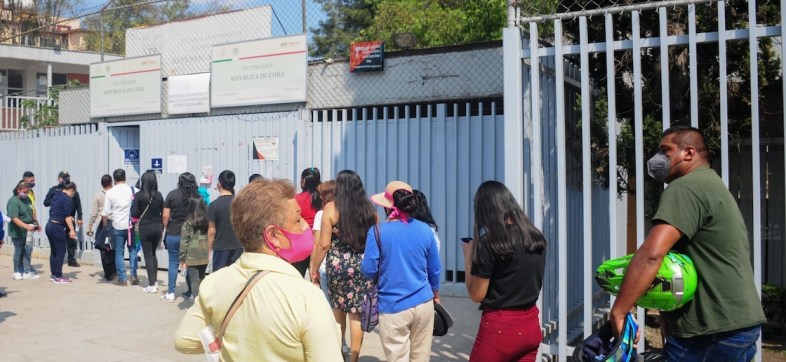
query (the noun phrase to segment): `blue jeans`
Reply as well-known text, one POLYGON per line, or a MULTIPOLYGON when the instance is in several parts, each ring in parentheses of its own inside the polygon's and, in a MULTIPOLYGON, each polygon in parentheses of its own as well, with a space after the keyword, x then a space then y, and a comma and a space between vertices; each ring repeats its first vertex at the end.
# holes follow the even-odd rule
POLYGON ((31 256, 33 247, 32 244, 26 244, 26 238, 22 237, 23 238, 12 238, 14 246, 13 265, 14 273, 27 273, 31 272, 31 256))
POLYGON ((223 250, 213 250, 212 267, 212 272, 214 272, 232 264, 242 255, 244 248, 237 248, 239 249, 223 250))
POLYGON ((666 338, 666 344, 664 348, 664 355, 668 361, 720 361, 749 362, 756 355, 756 342, 760 334, 761 326, 757 326, 740 329, 708 335, 688 338, 683 338, 670 336, 666 338))
POLYGON ((168 253, 168 286, 167 293, 174 293, 176 284, 179 265, 180 235, 172 235, 166 234, 165 243, 168 253))
POLYGON ((125 262, 124 257, 125 249, 128 248, 129 252, 129 257, 130 273, 133 278, 137 278, 138 260, 138 254, 141 248, 141 245, 137 245, 133 243, 130 245, 127 244, 128 236, 128 230, 126 229, 122 230, 112 229, 113 237, 113 246, 115 254, 115 263, 119 282, 123 282, 127 280, 127 277, 125 271, 125 262))

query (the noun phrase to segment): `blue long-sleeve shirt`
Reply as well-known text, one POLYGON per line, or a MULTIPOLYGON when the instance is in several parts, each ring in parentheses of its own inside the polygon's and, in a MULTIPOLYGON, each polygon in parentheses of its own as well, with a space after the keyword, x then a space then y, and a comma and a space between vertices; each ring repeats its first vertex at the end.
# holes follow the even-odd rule
POLYGON ((379 312, 388 314, 397 313, 416 306, 433 299, 433 292, 439 289, 441 267, 436 239, 432 230, 427 224, 411 218, 407 224, 400 221, 386 222, 379 225, 382 251, 382 257, 381 266, 378 266, 380 252, 377 246, 374 227, 368 231, 364 257, 362 264, 362 271, 367 278, 374 279, 379 272, 379 312))
POLYGON ((65 218, 70 217, 73 207, 73 201, 66 193, 62 192, 56 192, 52 199, 50 210, 50 215, 49 220, 59 224, 66 225, 65 218))

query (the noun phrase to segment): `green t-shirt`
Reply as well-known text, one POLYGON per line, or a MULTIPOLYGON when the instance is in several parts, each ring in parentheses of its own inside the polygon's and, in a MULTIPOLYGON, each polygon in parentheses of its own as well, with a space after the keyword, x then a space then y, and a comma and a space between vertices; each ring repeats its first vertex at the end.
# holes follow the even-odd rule
POLYGON ((661 220, 679 229, 685 236, 674 245, 673 250, 687 255, 693 260, 698 276, 698 285, 693 300, 680 309, 664 314, 673 335, 684 338, 711 334, 759 325, 766 321, 753 278, 747 230, 737 203, 715 171, 708 167, 700 167, 672 182, 664 191, 654 220, 661 220))
MULTIPOLYGON (((26 223, 32 223, 33 219, 33 210, 32 203, 29 199, 23 200, 16 196, 12 196, 7 203, 7 216, 12 219, 17 218, 26 223)), ((13 238, 26 238, 27 234, 27 230, 19 227, 12 220, 9 224, 9 236, 13 238)))

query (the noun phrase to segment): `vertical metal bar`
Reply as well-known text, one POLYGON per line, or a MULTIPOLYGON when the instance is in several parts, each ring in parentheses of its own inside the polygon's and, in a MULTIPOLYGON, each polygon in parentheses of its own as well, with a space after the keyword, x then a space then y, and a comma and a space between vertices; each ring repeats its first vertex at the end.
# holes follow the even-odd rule
MULTIPOLYGON (((751 106, 751 127, 752 149, 752 175, 753 189, 752 197, 753 219, 752 223, 753 233, 753 255, 754 277, 757 291, 760 295, 762 279, 761 273, 762 265, 762 250, 761 246, 762 238, 761 231, 762 227, 761 222, 761 166, 760 162, 759 99, 758 89, 759 85, 758 76, 758 45, 757 32, 756 1, 748 1, 749 43, 750 70, 751 106)), ((761 350, 761 335, 757 342, 757 351, 761 350)), ((757 352, 756 361, 760 362, 762 358, 761 352, 757 352)))
POLYGON ((306 0, 302 0, 301 2, 302 22, 302 32, 307 35, 307 13, 306 0))
POLYGON ((524 190, 524 176, 522 170, 524 166, 524 131, 523 127, 524 117, 522 104, 523 100, 523 83, 522 58, 522 36, 519 27, 511 27, 503 29, 504 99, 504 144, 505 154, 504 161, 505 165, 504 176, 505 183, 519 202, 523 204, 525 199, 524 190))
POLYGON ((544 189, 541 142, 542 134, 540 83, 540 71, 539 44, 537 23, 531 21, 530 26, 530 43, 531 55, 530 59, 531 79, 530 95, 531 97, 531 119, 530 128, 531 132, 530 149, 530 155, 532 172, 533 196, 533 212, 532 219, 534 224, 538 229, 543 230, 543 193, 544 189))
MULTIPOLYGON (((555 61, 554 66, 556 79, 555 83, 556 95, 556 133, 557 155, 557 177, 558 217, 557 221, 558 229, 558 277, 560 286, 568 286, 567 223, 567 202, 566 147, 565 102, 563 50, 563 33, 561 20, 555 20, 554 24, 555 44, 555 61)), ((565 362, 567 359, 568 305, 567 287, 559 288, 558 311, 558 334, 559 362, 565 362)))
MULTIPOLYGON (((728 98, 727 91, 728 84, 727 79, 726 45, 725 6, 725 0, 722 0, 717 3, 718 9, 718 34, 719 56, 719 68, 720 128, 721 160, 721 176, 725 185, 729 187, 729 152, 728 129, 728 106, 727 102, 728 98)), ((781 1, 786 3, 786 0, 781 1)))
POLYGON ((668 26, 667 10, 664 6, 659 8, 660 55, 661 77, 662 107, 662 126, 664 130, 670 127, 670 122, 671 118, 670 113, 669 73, 669 59, 668 26))
POLYGON ((516 7, 515 3, 518 1, 514 0, 508 0, 507 3, 507 26, 510 27, 516 27, 517 20, 516 13, 516 7))
MULTIPOLYGON (((643 124, 641 58, 640 17, 639 11, 632 11, 632 43, 634 106, 634 128, 635 150, 635 187, 636 209, 636 244, 639 248, 644 242, 644 166, 643 124)), ((637 308, 638 322, 640 326, 644 326, 645 320, 644 308, 637 308)), ((638 346, 638 351, 644 351, 645 347, 645 337, 642 333, 638 346)))
POLYGON ((616 105, 616 77, 614 57, 614 47, 613 14, 605 14, 605 22, 606 64, 608 117, 607 121, 608 135, 609 162, 608 166, 609 180, 609 246, 610 258, 616 257, 620 254, 617 249, 617 202, 618 198, 617 191, 617 157, 616 136, 617 132, 616 105))
POLYGON ((581 118, 582 128, 582 184, 583 208, 583 268, 584 272, 583 279, 584 286, 583 293, 584 306, 583 323, 584 338, 588 338, 592 332, 592 316, 594 309, 592 294, 592 277, 593 273, 592 256, 593 252, 592 245, 592 204, 591 147, 590 137, 591 121, 591 102, 588 42, 587 25, 587 17, 583 16, 579 18, 581 52, 580 56, 581 70, 581 100, 582 114, 581 118))
POLYGON ((698 103, 698 74, 696 40, 696 5, 692 3, 688 5, 688 17, 689 39, 689 56, 690 78, 690 90, 691 126, 698 128, 699 126, 698 103))
MULTIPOLYGON (((786 48, 785 44, 784 39, 786 39, 786 0, 780 0, 781 26, 781 74, 786 74, 786 48)), ((786 106, 786 79, 782 78, 783 93, 782 91, 783 99, 782 104, 786 106)), ((786 130, 786 117, 784 117, 784 130, 786 130)), ((784 160, 784 169, 786 169, 786 154, 784 160)), ((784 248, 784 254, 786 254, 786 248, 784 248)), ((786 152, 786 147, 784 147, 784 152, 786 152)))

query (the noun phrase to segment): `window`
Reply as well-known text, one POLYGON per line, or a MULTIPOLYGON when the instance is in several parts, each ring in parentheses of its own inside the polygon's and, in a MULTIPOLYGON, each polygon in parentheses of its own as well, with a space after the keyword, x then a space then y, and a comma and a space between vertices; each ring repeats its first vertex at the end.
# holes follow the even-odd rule
MULTIPOLYGON (((36 96, 39 97, 47 97, 47 73, 37 73, 36 96)), ((65 85, 67 84, 67 74, 52 73, 52 86, 65 85)))
POLYGON ((0 96, 8 95, 21 94, 23 90, 23 82, 22 71, 12 70, 6 70, 0 69, 0 96))

